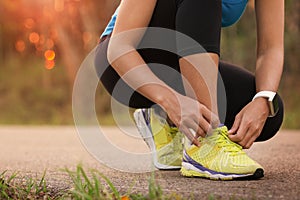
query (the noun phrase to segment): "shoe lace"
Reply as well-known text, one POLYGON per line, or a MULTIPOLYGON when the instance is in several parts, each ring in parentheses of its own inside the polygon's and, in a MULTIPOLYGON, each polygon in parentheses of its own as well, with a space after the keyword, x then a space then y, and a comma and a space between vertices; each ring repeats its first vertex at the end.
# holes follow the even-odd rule
POLYGON ((178 133, 179 131, 177 127, 170 127, 169 132, 169 133, 173 135, 178 133))
POLYGON ((233 154, 244 153, 242 150, 242 147, 238 144, 230 140, 227 135, 227 132, 223 130, 217 129, 217 133, 214 134, 210 136, 210 140, 214 141, 218 146, 224 149, 224 151, 229 152, 233 154))

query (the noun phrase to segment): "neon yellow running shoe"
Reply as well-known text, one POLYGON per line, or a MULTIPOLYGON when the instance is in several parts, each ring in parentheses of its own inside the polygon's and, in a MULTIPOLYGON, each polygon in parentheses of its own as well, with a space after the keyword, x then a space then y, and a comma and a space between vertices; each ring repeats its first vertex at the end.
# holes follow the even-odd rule
POLYGON ((242 149, 242 147, 236 143, 233 142, 228 138, 227 133, 228 131, 226 126, 215 129, 215 130, 205 138, 200 138, 200 147, 193 145, 184 150, 181 172, 182 175, 188 177, 201 177, 213 179, 229 180, 236 179, 256 179, 260 178, 264 176, 264 171, 261 165, 260 165, 249 157, 247 155, 242 149))
POLYGON ((171 127, 166 120, 162 117, 156 114, 153 109, 137 109, 134 113, 134 118, 139 132, 149 147, 153 155, 153 161, 156 168, 161 169, 180 169, 181 167, 183 151, 183 134, 175 127, 171 127))

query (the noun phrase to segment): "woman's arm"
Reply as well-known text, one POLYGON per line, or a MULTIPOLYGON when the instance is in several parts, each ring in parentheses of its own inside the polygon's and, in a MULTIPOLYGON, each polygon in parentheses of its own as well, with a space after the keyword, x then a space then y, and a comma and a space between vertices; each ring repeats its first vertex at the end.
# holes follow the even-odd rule
POLYGON ((198 135, 202 135, 207 132, 210 128, 211 119, 213 115, 211 111, 197 101, 188 97, 181 95, 167 85, 156 76, 152 72, 143 59, 137 51, 136 48, 145 31, 143 28, 147 27, 150 21, 156 4, 156 0, 123 0, 121 3, 115 27, 110 40, 108 50, 108 59, 112 66, 127 84, 147 98, 161 106, 167 113, 170 118, 179 129, 196 145, 200 145, 199 142, 189 129, 192 128, 198 135), (200 112, 195 112, 197 110, 200 112))
POLYGON ((257 28, 257 51, 256 74, 256 85, 257 91, 267 90, 277 92, 282 73, 283 68, 284 38, 284 0, 274 0, 270 1, 266 0, 257 0, 255 8, 256 8, 257 28))
POLYGON ((118 15, 116 22, 108 48, 108 60, 117 73, 132 87, 154 102, 159 103, 162 101, 164 94, 160 91, 168 89, 168 93, 173 92, 173 91, 153 74, 140 55, 136 50, 136 47, 143 35, 145 29, 148 25, 150 21, 156 4, 156 0, 145 0, 141 1, 133 0, 123 0, 120 5, 118 15), (158 83, 155 85, 150 85, 145 83, 158 83), (159 87, 165 87, 163 88, 157 88, 159 87))
MULTIPOLYGON (((257 27, 257 50, 256 73, 256 86, 257 92, 265 90, 277 92, 283 69, 284 35, 284 0, 256 0, 255 3, 257 27)), ((249 148, 260 134, 270 111, 267 103, 267 99, 263 98, 257 98, 244 107, 241 112, 237 115, 233 126, 229 132, 231 134, 230 138, 244 147, 249 148)))

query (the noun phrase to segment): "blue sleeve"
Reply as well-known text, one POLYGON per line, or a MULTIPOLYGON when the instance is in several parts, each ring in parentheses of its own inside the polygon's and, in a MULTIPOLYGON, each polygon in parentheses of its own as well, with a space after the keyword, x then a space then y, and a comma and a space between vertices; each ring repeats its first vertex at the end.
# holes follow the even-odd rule
POLYGON ((248 2, 248 0, 222 0, 222 27, 226 27, 231 25, 237 22, 240 18, 244 12, 248 2))
POLYGON ((101 36, 101 37, 106 36, 112 33, 113 30, 115 25, 116 20, 118 13, 119 7, 118 7, 115 12, 111 18, 111 19, 104 31, 101 36))

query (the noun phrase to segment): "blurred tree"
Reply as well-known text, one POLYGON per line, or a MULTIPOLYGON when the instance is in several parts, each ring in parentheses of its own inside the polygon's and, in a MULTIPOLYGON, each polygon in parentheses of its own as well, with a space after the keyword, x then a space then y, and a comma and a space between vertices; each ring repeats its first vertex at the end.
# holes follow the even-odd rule
POLYGON ((285 39, 285 54, 286 72, 291 73, 289 74, 297 73, 299 76, 300 70, 300 57, 299 59, 300 51, 300 1, 290 0, 286 0, 286 16, 285 20, 286 24, 285 39))
MULTIPOLYGON (((72 122, 72 114, 70 108, 71 102, 71 93, 76 73, 81 63, 86 56, 96 44, 101 33, 104 29, 112 14, 119 3, 119 0, 45 0, 41 1, 35 0, 1 0, 0 5, 0 58, 1 62, 0 71, 0 107, 2 111, 0 115, 0 121, 5 123, 17 122, 25 123, 42 122, 47 123, 68 122, 72 122), (65 73, 60 69, 64 69, 65 73)), ((102 89, 99 94, 106 98, 98 98, 101 105, 99 109, 102 114, 107 111, 109 107, 108 98, 102 89)))
MULTIPOLYGON (((223 29, 222 36, 222 58, 238 64, 249 69, 253 71, 255 66, 256 49, 255 45, 256 41, 256 27, 254 6, 254 2, 255 1, 251 0, 247 9, 245 13, 239 22, 232 26, 228 28, 223 29)), ((300 73, 299 59, 300 51, 300 42, 299 38, 300 32, 300 1, 296 0, 285 0, 285 9, 286 11, 285 18, 285 74, 294 76, 300 73)))
POLYGON ((86 1, 75 1, 65 2, 63 7, 64 9, 57 11, 56 19, 56 23, 53 23, 53 27, 57 32, 57 45, 60 50, 62 60, 63 59, 69 79, 71 86, 73 82, 78 68, 83 59, 86 55, 97 43, 97 41, 101 33, 104 29, 107 23, 119 2, 118 0, 114 1, 109 0, 105 0, 97 1, 88 0, 86 1))
POLYGON ((20 54, 30 55, 34 57, 39 56, 43 57, 45 52, 50 49, 54 49, 58 60, 62 60, 67 73, 70 86, 72 86, 78 68, 83 59, 92 48, 96 46, 99 37, 110 17, 119 3, 119 0, 112 1, 112 0, 61 0, 35 1, 37 0, 4 0, 0 2, 0 46, 1 44, 0 56, 1 60, 7 59, 18 52, 20 54))

